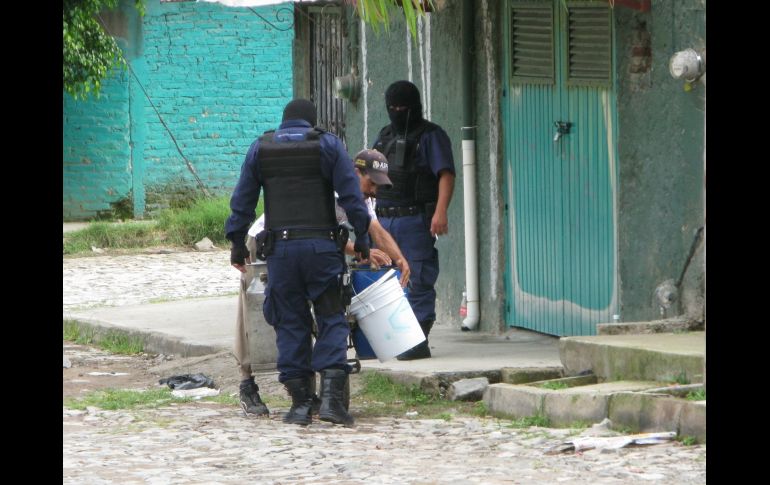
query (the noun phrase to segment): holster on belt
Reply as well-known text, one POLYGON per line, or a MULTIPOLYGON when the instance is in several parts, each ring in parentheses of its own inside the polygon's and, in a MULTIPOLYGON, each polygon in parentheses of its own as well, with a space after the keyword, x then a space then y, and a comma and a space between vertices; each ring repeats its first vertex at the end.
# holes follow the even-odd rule
POLYGON ((336 234, 336 239, 338 250, 344 254, 345 247, 349 239, 349 228, 345 225, 341 224, 337 227, 336 234))
POLYGON ((259 233, 255 236, 256 246, 256 250, 255 254, 258 259, 262 261, 266 260, 267 256, 269 256, 273 253, 274 245, 274 237, 272 232, 268 230, 264 230, 259 233))
MULTIPOLYGON (((351 303, 353 294, 352 281, 348 266, 345 263, 343 272, 339 278, 340 299, 343 306, 346 307, 351 303)), ((349 233, 352 226, 348 223, 343 223, 338 226, 336 234, 336 240, 339 251, 344 255, 345 247, 349 239, 349 233)))

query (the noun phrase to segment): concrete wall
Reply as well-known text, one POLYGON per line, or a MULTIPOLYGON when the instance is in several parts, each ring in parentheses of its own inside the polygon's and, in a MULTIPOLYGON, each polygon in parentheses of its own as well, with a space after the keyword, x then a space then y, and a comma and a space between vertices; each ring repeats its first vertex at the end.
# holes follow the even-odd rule
POLYGON ((211 194, 224 195, 232 190, 248 147, 254 138, 280 121, 282 107, 292 98, 292 13, 277 18, 275 13, 281 6, 255 8, 263 17, 284 30, 276 30, 249 9, 202 2, 161 3, 157 0, 149 0, 144 18, 127 19, 126 38, 121 41, 136 77, 127 71, 106 82, 105 97, 84 103, 64 98, 64 219, 86 219, 110 210, 110 204, 119 201, 132 208, 136 216, 147 215, 174 202, 202 194, 188 162, 211 194))
MULTIPOLYGON (((651 12, 643 13, 625 7, 615 6, 616 54, 619 137, 619 218, 618 237, 621 321, 643 321, 683 314, 703 320, 705 266, 702 227, 704 223, 704 164, 705 84, 697 84, 692 91, 685 91, 683 82, 672 79, 668 71, 668 61, 672 53, 688 47, 705 49, 705 4, 702 0, 653 1, 651 12), (667 296, 667 287, 675 300, 661 311, 660 298, 667 296)), ((351 28, 348 42, 363 89, 359 101, 348 104, 347 126, 348 150, 353 153, 362 147, 372 145, 380 128, 388 122, 384 104, 384 91, 391 82, 409 77, 422 91, 424 108, 430 119, 443 127, 452 139, 457 175, 453 199, 449 211, 449 234, 438 242, 441 271, 437 285, 437 321, 460 327, 461 321, 458 310, 465 281, 465 264, 461 132, 461 0, 446 0, 420 29, 420 39, 408 38, 403 20, 393 19, 388 32, 375 33, 348 10, 351 28)), ((481 331, 502 331, 505 294, 502 275, 505 270, 503 208, 502 152, 500 123, 502 15, 500 1, 476 0, 474 71, 477 141, 481 331)))
MULTIPOLYGON (((381 29, 377 35, 369 25, 363 28, 360 20, 348 8, 350 58, 358 60, 355 67, 362 82, 362 92, 359 100, 347 106, 347 145, 350 153, 373 145, 380 129, 389 122, 385 108, 384 93, 390 83, 403 79, 410 80, 421 90, 424 116, 443 127, 451 139, 457 177, 453 196, 449 209, 449 233, 438 241, 440 272, 437 284, 437 323, 460 327, 459 309, 465 284, 465 260, 461 134, 462 110, 460 39, 462 0, 448 0, 439 4, 438 10, 418 26, 419 36, 413 40, 409 35, 403 19, 394 17, 387 32, 381 29)), ((477 172, 478 188, 481 315, 481 330, 500 331, 504 296, 502 280, 503 263, 500 259, 503 243, 501 207, 502 173, 499 151, 498 106, 499 92, 498 41, 489 41, 499 37, 498 1, 478 0, 477 4, 486 6, 477 10, 475 68, 474 80, 477 117, 477 172), (490 155, 490 144, 495 148, 490 155)))
POLYGON ((627 322, 651 320, 683 314, 703 321, 705 263, 701 228, 705 223, 704 201, 705 83, 696 83, 691 91, 685 91, 683 81, 672 79, 668 69, 670 55, 689 46, 699 51, 705 48, 705 0, 653 1, 651 12, 641 13, 625 8, 615 8, 616 25, 619 133, 619 254, 621 320, 627 322), (659 300, 668 295, 674 299, 668 306, 659 300))

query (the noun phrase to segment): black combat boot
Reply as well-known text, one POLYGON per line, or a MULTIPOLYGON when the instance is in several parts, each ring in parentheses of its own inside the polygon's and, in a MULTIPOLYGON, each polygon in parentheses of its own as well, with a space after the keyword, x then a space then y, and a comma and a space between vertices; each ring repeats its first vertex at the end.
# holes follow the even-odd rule
POLYGON ((306 377, 287 380, 283 383, 292 398, 292 406, 289 411, 283 418, 284 423, 303 425, 307 425, 311 424, 311 410, 313 393, 311 386, 311 377, 306 377))
POLYGON ((260 398, 259 389, 253 378, 242 380, 239 387, 239 394, 240 404, 243 410, 245 416, 251 415, 262 416, 270 415, 267 407, 260 398))
POLYGON ((413 360, 426 358, 430 358, 431 354, 428 341, 428 336, 434 323, 433 319, 428 321, 420 322, 420 326, 426 338, 426 340, 397 356, 397 360, 405 361, 406 360, 413 360))
POLYGON ((320 420, 350 426, 354 425, 354 419, 346 410, 344 406, 344 390, 349 378, 346 370, 330 368, 321 371, 321 404, 319 412, 319 416, 320 420))

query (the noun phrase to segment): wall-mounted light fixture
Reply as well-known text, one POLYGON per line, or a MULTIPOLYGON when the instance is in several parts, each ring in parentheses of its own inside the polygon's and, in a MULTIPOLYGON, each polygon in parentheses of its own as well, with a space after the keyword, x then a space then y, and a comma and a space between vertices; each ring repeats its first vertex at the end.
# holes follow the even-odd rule
POLYGON ((350 102, 356 102, 360 94, 360 85, 358 77, 353 72, 344 76, 335 77, 334 82, 335 97, 349 100, 350 102))

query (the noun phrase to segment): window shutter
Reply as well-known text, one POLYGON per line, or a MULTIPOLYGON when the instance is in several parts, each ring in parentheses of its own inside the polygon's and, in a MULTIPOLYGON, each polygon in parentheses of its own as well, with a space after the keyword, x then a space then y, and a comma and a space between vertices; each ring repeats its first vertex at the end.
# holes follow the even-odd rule
POLYGON ((553 10, 552 3, 512 2, 511 9, 511 29, 512 81, 516 83, 531 83, 554 84, 554 53, 553 10))
POLYGON ((567 85, 612 86, 611 55, 612 38, 611 33, 611 14, 607 3, 589 2, 569 2, 567 6, 568 10, 568 68, 567 85))

